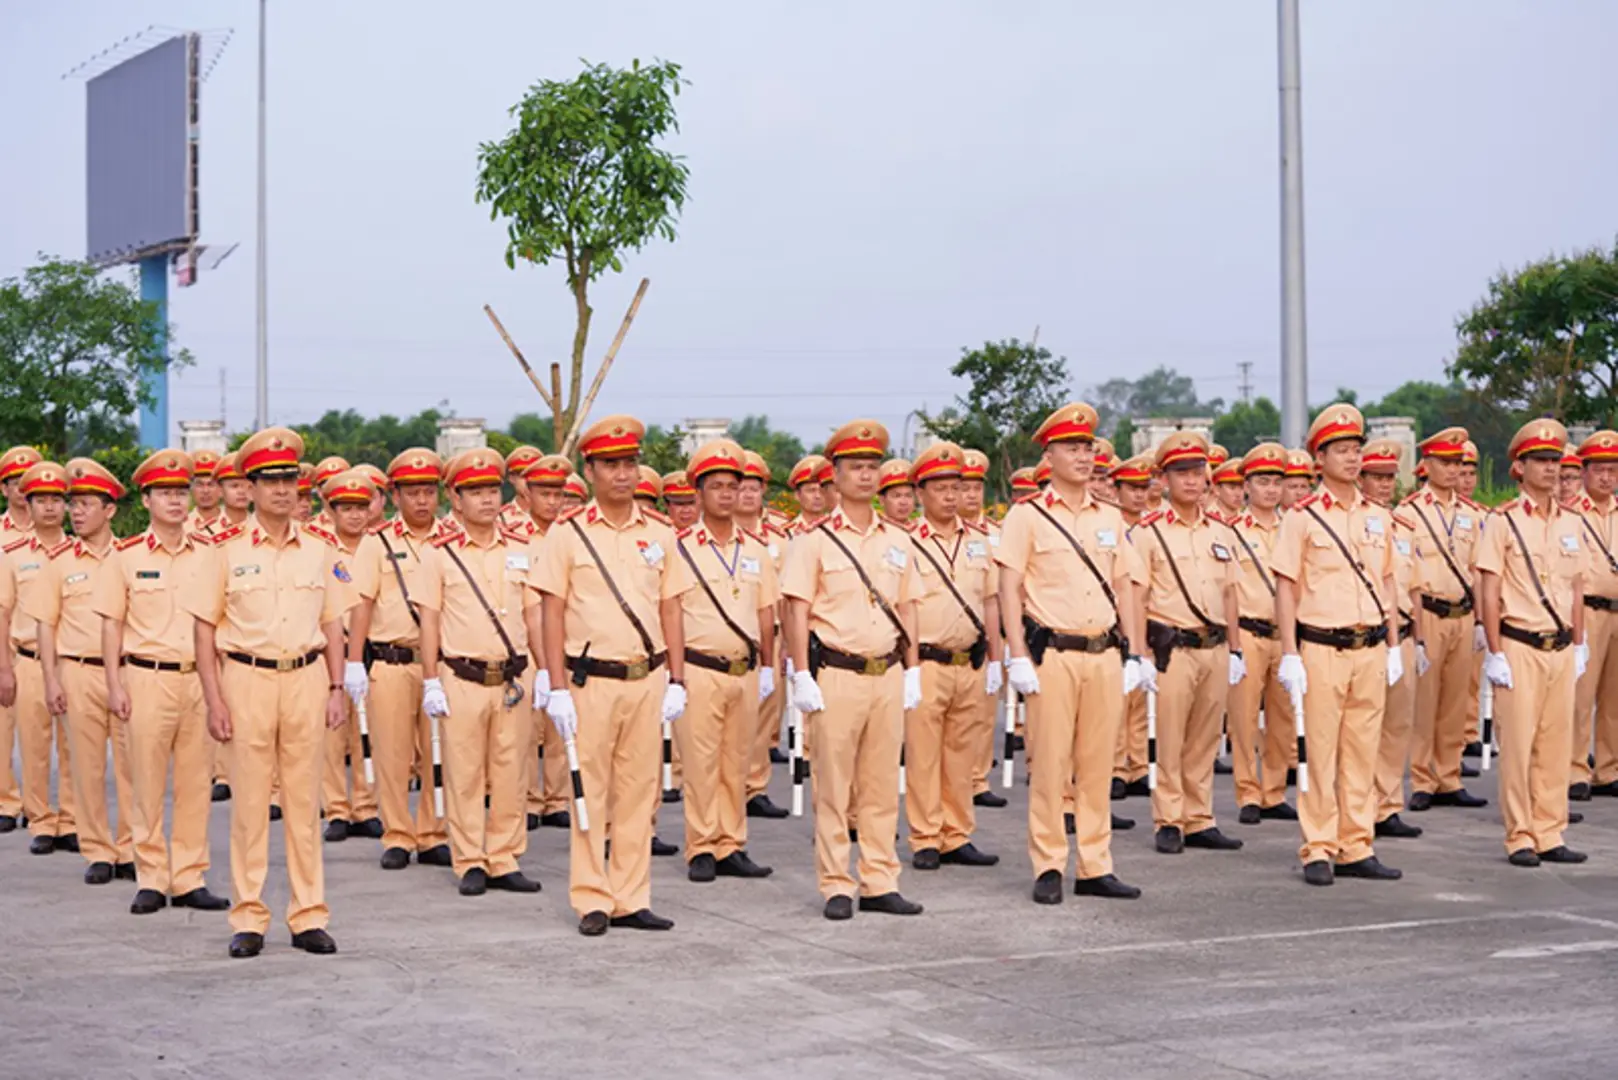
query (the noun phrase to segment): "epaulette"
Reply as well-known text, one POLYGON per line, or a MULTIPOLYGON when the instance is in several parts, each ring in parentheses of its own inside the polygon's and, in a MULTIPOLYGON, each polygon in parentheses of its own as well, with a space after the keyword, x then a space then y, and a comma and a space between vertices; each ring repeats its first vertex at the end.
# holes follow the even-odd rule
POLYGON ((814 530, 830 519, 831 515, 827 514, 812 520, 804 520, 801 525, 801 533, 806 533, 814 530))
POLYGON ((686 527, 678 530, 676 534, 677 539, 683 540, 690 536, 694 531, 694 527, 686 527))
POLYGON ((1039 492, 1031 492, 1018 497, 1013 501, 1018 504, 1028 503, 1037 500, 1041 493, 1039 492))
POLYGON ((32 533, 18 538, 4 545, 3 551, 8 553, 30 544, 34 542, 34 537, 32 533))
POLYGON ((1486 512, 1488 509, 1481 504, 1467 497, 1457 493, 1456 497, 1459 502, 1476 511, 1481 511, 1486 512))
POLYGON ((218 533, 205 537, 200 534, 193 534, 204 540, 203 542, 217 546, 238 536, 245 534, 245 524, 235 524, 218 533))
POLYGON ((1137 522, 1137 526, 1149 525, 1163 519, 1167 513, 1164 509, 1143 514, 1139 521, 1137 522))
POLYGON ((532 534, 523 532, 520 528, 502 525, 499 530, 502 536, 509 540, 511 540, 521 543, 527 543, 532 534))
POLYGON ((1414 504, 1418 502, 1426 489, 1419 489, 1412 492, 1397 504, 1401 506, 1406 506, 1414 504))
POLYGON ((761 522, 761 531, 766 535, 774 533, 784 537, 788 535, 785 529, 781 526, 767 519, 761 522))
POLYGON ((1299 509, 1311 505, 1320 499, 1321 495, 1317 492, 1308 495, 1294 503, 1293 509, 1299 509))
POLYGON ((557 523, 566 522, 581 514, 585 509, 585 505, 581 505, 566 510, 559 514, 556 520, 557 523))
POLYGON ((303 524, 304 531, 334 546, 340 546, 339 537, 320 526, 311 522, 303 524))
POLYGON ((1517 508, 1520 502, 1520 498, 1514 498, 1493 508, 1492 513, 1502 513, 1517 508))
POLYGON ((1396 525, 1411 531, 1415 531, 1415 523, 1399 515, 1395 512, 1390 512, 1393 520, 1396 525))
POLYGON ((765 531, 755 532, 745 528, 741 530, 743 534, 757 543, 766 548, 770 547, 770 542, 765 531))
POLYGON ((976 532, 987 535, 989 531, 988 525, 981 522, 963 521, 963 525, 967 530, 976 532))
POLYGON ((658 511, 650 508, 643 508, 643 513, 653 520, 668 526, 672 527, 672 522, 670 518, 658 511))
POLYGON ((76 538, 72 537, 67 537, 62 542, 46 551, 46 557, 54 560, 57 556, 66 552, 72 549, 76 542, 76 538))
POLYGON ((146 532, 142 533, 120 539, 114 541, 114 549, 121 551, 126 550, 139 544, 147 542, 149 534, 146 532))
POLYGON ((428 543, 434 547, 441 548, 453 542, 460 541, 464 544, 465 534, 461 532, 445 531, 429 538, 428 543))

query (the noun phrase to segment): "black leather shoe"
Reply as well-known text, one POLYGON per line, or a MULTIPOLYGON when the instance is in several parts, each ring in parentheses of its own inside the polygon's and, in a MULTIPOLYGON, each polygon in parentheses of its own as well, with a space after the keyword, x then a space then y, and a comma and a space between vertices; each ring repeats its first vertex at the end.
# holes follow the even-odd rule
POLYGON ((114 878, 120 880, 133 881, 137 880, 136 869, 134 863, 116 863, 114 866, 114 878))
POLYGON ((113 877, 113 867, 111 863, 103 862, 93 862, 87 866, 83 876, 84 883, 88 885, 104 885, 110 883, 113 877))
POLYGON ((380 861, 380 865, 383 870, 403 870, 409 865, 409 853, 405 848, 391 847, 383 851, 380 861))
POLYGON ((772 765, 785 764, 789 763, 789 756, 777 747, 772 747, 769 751, 769 760, 772 765))
POLYGON ((1461 755, 1466 758, 1480 758, 1482 755, 1482 746, 1481 741, 1473 741, 1465 744, 1461 755))
POLYGON ((1261 807, 1257 804, 1247 804, 1240 807, 1238 818, 1239 824, 1250 825, 1260 824, 1261 819, 1261 807))
POLYGON ((665 857, 677 855, 680 849, 677 845, 669 843, 663 841, 654 834, 651 843, 651 854, 656 857, 665 857))
POLYGON ((9 833, 16 830, 18 826, 17 817, 12 815, 0 815, 0 834, 9 833))
POLYGON ((30 841, 29 852, 34 855, 50 855, 56 850, 55 838, 50 836, 36 836, 30 841))
POLYGON ((591 911, 581 917, 578 927, 580 934, 584 936, 601 936, 607 933, 610 923, 607 913, 603 911, 591 911))
POLYGON ((1151 793, 1149 782, 1147 778, 1140 778, 1125 785, 1125 792, 1127 797, 1149 797, 1151 793))
POLYGON ((229 784, 222 782, 216 782, 212 785, 211 794, 211 802, 220 802, 229 801, 231 797, 231 789, 229 784))
POLYGON ((1135 819, 1124 817, 1115 813, 1110 814, 1111 829, 1114 831, 1128 831, 1134 829, 1136 824, 1135 819))
POLYGON ((708 883, 714 881, 717 875, 716 866, 716 861, 713 855, 706 853, 702 853, 691 858, 688 864, 688 880, 697 883, 708 883))
POLYGON ((349 827, 349 835, 366 838, 381 839, 385 832, 383 823, 379 817, 371 817, 349 827))
POLYGON ((1570 801, 1592 801, 1592 787, 1590 783, 1580 782, 1569 786, 1568 797, 1570 801))
POLYGON ((924 848, 913 853, 912 860, 913 868, 919 871, 930 871, 937 870, 941 863, 941 856, 939 850, 935 848, 924 848))
POLYGON ((1076 879, 1074 883, 1074 895, 1079 896, 1090 896, 1115 899, 1135 899, 1141 897, 1141 888, 1121 882, 1114 874, 1107 874, 1096 877, 1076 879))
POLYGON ((495 890, 526 894, 539 893, 543 887, 539 881, 528 878, 520 871, 513 871, 505 874, 489 877, 487 881, 487 887, 495 890))
POLYGON ((969 842, 955 849, 941 853, 940 861, 947 864, 984 867, 997 865, 999 861, 999 856, 982 852, 969 842))
POLYGON ((1336 864, 1335 876, 1376 880, 1399 880, 1402 876, 1402 871, 1384 866, 1374 855, 1354 862, 1336 864))
POLYGON ((460 895, 470 897, 484 895, 487 889, 488 879, 485 871, 475 867, 470 869, 461 877, 458 888, 460 895))
POLYGON ((231 903, 228 899, 213 894, 204 886, 200 886, 188 892, 174 896, 171 902, 175 908, 187 908, 203 911, 222 911, 230 909, 231 903))
POLYGON ((73 853, 80 853, 81 849, 77 833, 69 833, 54 837, 54 850, 59 851, 65 851, 73 853))
POLYGON ((1260 806, 1259 815, 1262 820, 1275 820, 1294 821, 1298 820, 1297 811, 1289 804, 1284 801, 1273 806, 1266 807, 1260 806))
POLYGON ((1216 758, 1214 765, 1214 775, 1231 775, 1233 771, 1232 765, 1220 759, 1216 758))
POLYGON ((1039 875, 1034 885, 1032 894, 1034 903, 1044 905, 1060 905, 1063 901, 1062 878, 1061 872, 1054 870, 1049 870, 1039 875))
POLYGON ((1127 797, 1127 787, 1126 782, 1121 778, 1115 777, 1111 780, 1109 796, 1112 801, 1121 801, 1127 797))
POLYGON ((1066 813, 1064 816, 1064 828, 1067 835, 1071 836, 1076 834, 1076 816, 1072 813, 1066 813))
POLYGON ((671 789, 664 789, 661 795, 661 803, 668 804, 679 803, 682 799, 682 795, 679 789, 671 789))
POLYGON ((312 954, 321 955, 335 954, 338 950, 335 941, 324 928, 315 928, 291 935, 291 943, 293 947, 312 954))
POLYGON ((859 841, 859 836, 857 827, 851 826, 848 830, 848 839, 850 844, 857 844, 859 841))
POLYGON ((1168 854, 1180 854, 1184 849, 1184 839, 1180 829, 1176 827, 1169 826, 1158 829, 1155 836, 1155 848, 1159 853, 1168 854))
POLYGON ((757 879, 768 877, 773 873, 773 868, 760 865, 752 861, 746 850, 739 850, 718 861, 715 865, 717 876, 757 879))
POLYGON ((790 811, 773 803, 767 794, 761 793, 746 801, 746 816, 750 818, 783 819, 790 816, 790 811))
POLYGON ((1008 800, 994 791, 982 791, 973 796, 973 806, 985 808, 1005 808, 1008 804, 1008 800))
POLYGON ((347 821, 335 818, 327 821, 323 833, 323 837, 326 842, 341 842, 346 840, 350 834, 350 827, 347 821))
POLYGON ((540 815, 531 812, 526 814, 526 831, 530 832, 537 831, 540 825, 540 815))
POLYGON ((836 895, 829 898, 826 902, 823 909, 823 915, 827 920, 836 921, 843 921, 851 919, 853 914, 853 903, 851 897, 844 895, 836 895))
POLYGON ((453 865, 452 855, 448 844, 441 844, 419 852, 417 856, 417 864, 422 865, 449 867, 453 865))
POLYGON ((673 920, 655 915, 650 909, 642 909, 630 914, 612 917, 610 923, 611 927, 651 931, 664 931, 672 929, 675 925, 673 920))
POLYGON ((1463 787, 1450 792, 1437 792, 1432 797, 1432 806, 1449 806, 1463 808, 1480 808, 1488 806, 1488 800, 1472 795, 1463 787))
POLYGON ((1463 778, 1476 778, 1481 775, 1478 767, 1468 762, 1463 760, 1460 767, 1460 776, 1463 778))
POLYGON ((1018 734, 1013 734, 1013 749, 1015 753, 1023 753, 1026 749, 1025 739, 1024 735, 1018 734))
POLYGON ((1581 823, 1584 819, 1584 816, 1581 812, 1569 810, 1568 815, 1568 821, 1569 825, 1581 823))
POLYGON ((269 820, 274 822, 283 820, 283 813, 281 807, 277 805, 272 805, 269 809, 269 820))
POLYGON ((1322 887, 1334 885, 1334 875, 1332 865, 1328 860, 1316 860, 1306 864, 1303 869, 1304 880, 1308 885, 1322 887))
POLYGON ((922 914, 924 905, 907 900, 898 891, 872 896, 860 896, 857 907, 863 912, 874 912, 905 916, 922 914))
POLYGON ((1587 861, 1587 854, 1569 848, 1565 844, 1537 853, 1541 862, 1564 864, 1578 864, 1587 861))
POLYGON ((263 949, 264 939, 262 934, 250 932, 240 932, 233 935, 228 950, 231 958, 249 958, 258 956, 263 949))
POLYGON ((1226 836, 1216 826, 1183 835, 1184 847, 1231 851, 1240 850, 1244 844, 1242 840, 1226 836))
POLYGON ((166 897, 158 891, 149 889, 139 889, 136 894, 130 906, 130 913, 137 915, 146 915, 154 913, 166 907, 168 902, 166 897))
POLYGON ((1286 786, 1291 787, 1295 787, 1297 783, 1297 772, 1296 767, 1289 767, 1286 774, 1286 786))
POLYGON ((1407 809, 1412 812, 1423 812, 1429 810, 1435 801, 1431 793, 1423 791, 1413 791, 1407 805, 1407 809))
POLYGON ((569 811, 563 810, 540 815, 538 823, 541 827, 567 829, 571 828, 571 816, 569 811))
POLYGON ((1522 848, 1511 852, 1508 857, 1508 862, 1514 866, 1526 868, 1538 867, 1541 863, 1539 855, 1530 848, 1522 848))
POLYGON ((1610 797, 1618 797, 1618 780, 1597 784, 1593 784, 1590 789, 1593 796, 1610 797))
POLYGON ((1379 838, 1396 838, 1413 839, 1418 838, 1423 834, 1423 829, 1403 822, 1398 813, 1394 813, 1387 818, 1376 823, 1374 829, 1375 836, 1379 838))

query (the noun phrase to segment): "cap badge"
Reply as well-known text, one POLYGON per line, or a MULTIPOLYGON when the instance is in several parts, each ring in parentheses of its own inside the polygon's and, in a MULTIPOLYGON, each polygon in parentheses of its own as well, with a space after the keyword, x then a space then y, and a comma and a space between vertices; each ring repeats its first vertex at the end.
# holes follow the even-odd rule
POLYGON ((622 436, 626 432, 622 425, 618 425, 613 428, 612 433, 613 436, 618 437, 622 436))
POLYGON ((278 435, 272 439, 271 444, 271 449, 279 450, 283 448, 283 441, 278 435))
POLYGON ((867 427, 862 427, 859 432, 859 438, 867 438, 871 437, 871 430, 867 427))

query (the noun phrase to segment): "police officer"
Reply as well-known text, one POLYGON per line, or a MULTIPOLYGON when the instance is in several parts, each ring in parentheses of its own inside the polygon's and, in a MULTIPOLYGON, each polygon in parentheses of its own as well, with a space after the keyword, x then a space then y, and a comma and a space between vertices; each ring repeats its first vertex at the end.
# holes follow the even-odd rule
POLYGON ((1028 739, 1030 767, 1029 848, 1036 878, 1034 902, 1053 905, 1062 901, 1062 878, 1070 854, 1062 803, 1072 789, 1078 857, 1075 894, 1119 898, 1138 898, 1140 889, 1122 883, 1112 872, 1109 793, 1124 695, 1143 684, 1155 687, 1154 672, 1143 672, 1138 643, 1143 640, 1138 586, 1146 580, 1139 556, 1127 538, 1119 508, 1091 499, 1088 489, 1097 417, 1093 408, 1083 402, 1064 405, 1046 418, 1034 435, 1052 466, 1051 489, 1021 499, 1006 516, 996 557, 1000 567, 999 600, 1008 642, 1007 682, 1029 700, 1028 739), (1120 666, 1119 639, 1128 655, 1120 666))
MULTIPOLYGON (((22 799, 13 763, 13 752, 16 742, 15 702, 16 692, 16 670, 12 655, 11 635, 6 631, 4 642, 0 642, 0 834, 15 831, 22 808, 22 799)), ((4 552, 33 530, 26 502, 20 495, 19 484, 22 474, 42 456, 30 446, 19 446, 8 449, 0 458, 0 488, 6 500, 6 510, 0 517, 0 590, 10 589, 13 594, 4 552)), ((9 619, 6 610, 14 606, 14 596, 12 602, 0 602, 0 618, 9 619)))
POLYGON ((502 528, 528 531, 532 523, 532 510, 526 483, 526 476, 529 470, 544 455, 536 448, 529 445, 520 445, 507 454, 505 460, 505 473, 512 487, 513 498, 500 507, 499 523, 502 528))
POLYGON ((799 460, 790 472, 788 486, 792 489, 800 508, 800 513, 788 526, 789 534, 796 535, 825 515, 826 511, 825 491, 820 482, 820 474, 827 462, 821 455, 811 454, 799 460))
MULTIPOLYGON (((991 561, 1000 539, 1000 525, 986 510, 986 492, 989 458, 981 451, 964 447, 961 477, 957 484, 957 514, 965 527, 982 531, 989 549, 991 561)), ((990 789, 988 780, 995 756, 996 715, 1003 694, 985 695, 981 713, 968 739, 978 747, 977 753, 981 766, 972 776, 973 807, 1002 808, 1009 804, 1006 797, 990 789)), ((1004 668, 1004 640, 1002 635, 999 648, 990 650, 987 660, 986 684, 991 678, 997 687, 1003 686, 1004 668)), ((995 629, 998 636, 998 565, 994 590, 997 613, 995 629)))
POLYGON ((208 534, 224 525, 223 493, 216 475, 222 456, 219 452, 209 449, 199 449, 191 458, 193 466, 191 496, 194 509, 186 524, 187 530, 208 534))
POLYGON ((878 497, 884 518, 891 524, 908 531, 912 529, 917 498, 915 486, 911 480, 911 462, 902 458, 891 458, 883 462, 879 472, 878 497))
POLYGON ((343 456, 331 455, 322 459, 314 465, 309 477, 313 488, 305 494, 312 494, 319 508, 310 519, 310 523, 325 529, 329 533, 334 529, 334 521, 329 504, 324 495, 324 487, 328 481, 351 468, 350 464, 343 456))
POLYGON ((1241 459, 1227 459, 1217 464, 1210 459, 1210 468, 1212 472, 1213 503, 1210 509, 1214 512, 1216 521, 1228 521, 1238 519, 1244 511, 1245 496, 1244 477, 1241 459))
POLYGON ((1602 430, 1591 434, 1579 447, 1583 473, 1583 493, 1576 503, 1588 552, 1584 594, 1586 641, 1590 653, 1589 670, 1577 683, 1568 797, 1582 801, 1596 795, 1618 798, 1618 560, 1614 545, 1618 543, 1618 501, 1613 498, 1618 482, 1618 431, 1602 430), (1593 770, 1589 755, 1594 752, 1593 770))
POLYGON ((131 796, 129 814, 137 891, 129 908, 134 915, 152 914, 168 905, 205 911, 226 911, 231 902, 207 890, 205 876, 211 864, 208 837, 212 756, 202 684, 196 673, 194 621, 180 604, 183 587, 209 565, 205 537, 188 529, 187 490, 194 482, 190 455, 169 448, 150 455, 136 467, 131 479, 151 520, 147 530, 118 542, 96 584, 91 603, 100 620, 102 657, 123 660, 105 665, 107 709, 127 738, 131 796), (172 771, 172 805, 169 837, 164 833, 164 808, 172 771))
POLYGON ((1582 492, 1583 461, 1576 448, 1571 443, 1564 445, 1558 486, 1558 501, 1565 509, 1574 509, 1582 492))
MULTIPOLYGON (((525 608, 530 648, 535 660, 534 693, 534 720, 536 751, 530 757, 527 825, 529 832, 541 827, 570 828, 571 792, 564 743, 544 710, 551 689, 545 659, 540 647, 543 639, 541 605, 535 604, 525 608)), ((528 467, 524 477, 530 515, 528 528, 530 568, 541 559, 542 542, 563 512, 566 483, 577 480, 571 461, 559 455, 544 455, 528 467)))
POLYGON ((205 531, 246 522, 251 510, 252 484, 238 471, 235 451, 222 456, 215 470, 215 478, 220 488, 221 495, 222 517, 220 521, 212 524, 205 531))
POLYGON ((252 482, 255 513, 248 523, 223 530, 213 540, 208 561, 184 588, 183 605, 196 619, 196 661, 207 705, 209 731, 216 740, 231 743, 231 861, 233 892, 231 957, 258 956, 271 913, 261 899, 268 858, 268 813, 272 784, 279 775, 291 896, 287 914, 294 947, 316 954, 335 953, 337 945, 325 928, 328 921, 317 803, 325 728, 337 730, 345 723, 342 619, 349 602, 349 574, 336 547, 297 524, 299 469, 303 440, 289 429, 272 427, 252 434, 237 451, 237 468, 252 482))
POLYGON ((697 492, 687 474, 686 470, 675 470, 661 477, 664 505, 671 524, 677 531, 692 527, 698 519, 701 513, 697 492))
MULTIPOLYGON (((788 757, 779 751, 785 702, 783 660, 785 652, 779 630, 779 601, 771 618, 777 629, 771 692, 763 697, 759 707, 759 724, 751 752, 745 787, 747 816, 766 819, 782 819, 789 816, 788 810, 773 803, 768 794, 772 764, 785 763, 788 757)), ((788 546, 788 535, 782 524, 774 520, 765 503, 771 471, 762 456, 751 450, 744 450, 744 475, 738 486, 735 519, 739 527, 762 538, 778 580, 788 546)))
MULTIPOLYGON (((1146 694, 1132 693, 1124 697, 1124 717, 1119 727, 1115 765, 1110 794, 1113 800, 1149 796, 1148 727, 1146 694)), ((1126 531, 1134 527, 1146 513, 1148 489, 1154 478, 1153 454, 1142 454, 1115 464, 1108 474, 1126 531)), ((1115 828, 1121 819, 1115 818, 1115 828)))
POLYGON ((1569 816, 1564 762, 1570 760, 1576 680, 1584 676, 1588 655, 1583 597, 1589 555, 1578 515, 1563 510, 1558 502, 1558 472, 1567 434, 1556 420, 1535 419, 1521 427, 1511 441, 1507 454, 1522 465, 1521 496, 1496 508, 1489 516, 1476 555, 1482 616, 1488 650, 1483 673, 1495 687, 1494 711, 1501 742, 1500 791, 1509 862, 1514 866, 1535 867, 1543 862, 1583 863, 1587 856, 1566 846, 1563 839, 1569 816))
POLYGON ((1308 450, 1298 449, 1287 450, 1286 466, 1283 475, 1282 492, 1280 506, 1281 511, 1287 511, 1309 495, 1313 489, 1315 481, 1315 468, 1314 457, 1308 450))

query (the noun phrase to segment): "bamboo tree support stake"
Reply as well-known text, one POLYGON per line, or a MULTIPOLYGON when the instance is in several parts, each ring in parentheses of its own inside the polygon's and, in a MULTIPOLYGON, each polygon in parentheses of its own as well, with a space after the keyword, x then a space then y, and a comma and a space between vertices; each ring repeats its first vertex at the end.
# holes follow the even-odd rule
POLYGON ((559 392, 553 397, 546 389, 502 324, 490 305, 485 304, 483 309, 499 334, 514 356, 530 381, 554 414, 558 411, 557 401, 561 398, 559 392))
POLYGON ((569 432, 564 444, 558 451, 561 455, 571 457, 576 443, 599 391, 644 297, 649 285, 649 279, 643 278, 629 307, 618 331, 593 379, 587 394, 574 415, 569 432))

